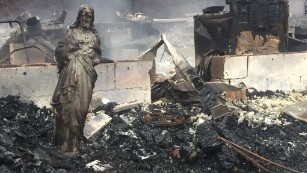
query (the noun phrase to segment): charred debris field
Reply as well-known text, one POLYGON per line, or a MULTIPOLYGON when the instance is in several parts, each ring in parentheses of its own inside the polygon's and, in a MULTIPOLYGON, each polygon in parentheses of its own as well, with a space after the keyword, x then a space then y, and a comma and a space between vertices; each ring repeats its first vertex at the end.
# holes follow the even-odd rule
MULTIPOLYGON (((153 104, 141 106, 116 113, 111 111, 116 103, 109 103, 98 107, 93 111, 102 111, 112 117, 112 121, 88 140, 83 142, 81 151, 77 154, 63 153, 52 144, 53 122, 53 115, 51 110, 44 108, 39 108, 32 104, 22 102, 18 97, 10 96, 0 99, 0 124, 0 172, 6 173, 15 172, 43 172, 54 173, 77 172, 92 172, 123 173, 130 172, 145 173, 149 172, 160 173, 181 173, 208 172, 221 173, 236 172, 240 173, 261 172, 306 172, 307 168, 307 129, 306 122, 295 119, 285 114, 274 115, 268 112, 275 107, 272 101, 281 103, 290 100, 305 99, 305 93, 291 92, 292 93, 276 92, 252 93, 247 101, 236 101, 232 103, 240 107, 242 112, 235 116, 229 116, 220 120, 214 121, 208 116, 197 101, 189 104, 179 104, 173 97, 175 91, 168 91, 156 98, 153 104), (171 126, 157 126, 146 121, 147 114, 174 115, 184 117, 183 123, 171 126), (259 117, 262 113, 262 118, 253 118, 244 115, 252 114, 259 117), (250 100, 250 104, 245 103, 250 100)), ((188 97, 179 92, 175 93, 183 97, 188 97)))

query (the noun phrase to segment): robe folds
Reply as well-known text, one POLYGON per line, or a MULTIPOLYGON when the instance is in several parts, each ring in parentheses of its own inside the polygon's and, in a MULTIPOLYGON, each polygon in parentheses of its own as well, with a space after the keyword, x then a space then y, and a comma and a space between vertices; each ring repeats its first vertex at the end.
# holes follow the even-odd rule
POLYGON ((94 68, 94 65, 98 64, 101 55, 100 44, 100 40, 95 30, 89 30, 85 32, 79 28, 70 28, 67 32, 64 40, 58 46, 55 52, 55 57, 58 64, 59 75, 58 78, 58 82, 51 101, 51 105, 54 106, 56 119, 54 136, 54 142, 64 150, 70 151, 79 148, 79 144, 83 137, 83 131, 85 122, 92 96, 93 89, 97 78, 97 74, 94 68))

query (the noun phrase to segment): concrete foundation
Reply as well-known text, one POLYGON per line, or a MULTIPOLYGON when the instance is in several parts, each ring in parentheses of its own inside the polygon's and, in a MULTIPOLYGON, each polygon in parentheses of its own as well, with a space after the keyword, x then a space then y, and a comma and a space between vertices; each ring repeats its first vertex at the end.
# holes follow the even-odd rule
MULTIPOLYGON (((149 71, 153 65, 153 61, 126 61, 122 62, 104 64, 100 64, 95 67, 98 74, 98 78, 94 90, 95 98, 103 97, 107 98, 112 102, 123 103, 137 101, 141 101, 145 103, 151 103, 151 95, 150 76, 149 71)), ((11 95, 20 96, 22 100, 28 101, 32 101, 37 105, 41 107, 45 106, 50 108, 50 100, 56 86, 58 77, 56 65, 42 64, 40 65, 17 66, 13 67, 4 67, 0 68, 1 77, 0 78, 0 97, 4 97, 11 95)))

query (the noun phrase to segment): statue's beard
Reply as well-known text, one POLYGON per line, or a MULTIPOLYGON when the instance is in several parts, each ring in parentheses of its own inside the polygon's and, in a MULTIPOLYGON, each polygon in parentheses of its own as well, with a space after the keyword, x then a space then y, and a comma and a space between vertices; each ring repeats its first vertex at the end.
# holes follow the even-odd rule
POLYGON ((82 22, 82 27, 86 28, 87 29, 91 28, 90 27, 90 23, 84 22, 82 22))

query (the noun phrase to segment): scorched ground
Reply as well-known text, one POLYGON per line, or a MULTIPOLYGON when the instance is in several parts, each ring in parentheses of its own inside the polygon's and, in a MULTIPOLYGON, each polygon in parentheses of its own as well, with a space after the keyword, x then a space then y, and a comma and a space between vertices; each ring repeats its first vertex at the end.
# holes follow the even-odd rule
MULTIPOLYGON (((9 96, 0 100, 0 115, 1 119, 0 140, 0 172, 93 172, 97 171, 112 172, 157 172, 218 172, 262 172, 255 164, 240 155, 229 145, 218 139, 219 136, 239 145, 272 161, 301 172, 307 171, 307 152, 306 148, 307 140, 307 127, 305 122, 297 120, 287 115, 279 115, 278 119, 281 123, 266 124, 265 121, 256 122, 247 117, 242 120, 235 116, 230 116, 222 121, 212 121, 203 111, 198 103, 183 105, 176 103, 170 95, 165 94, 162 98, 152 104, 120 112, 115 114, 111 111, 115 103, 109 103, 96 108, 95 111, 103 111, 113 118, 109 125, 84 142, 80 153, 75 155, 68 153, 62 153, 52 145, 53 115, 51 110, 44 108, 39 108, 32 104, 24 103, 17 97, 9 96), (158 113, 184 116, 187 120, 184 124, 167 127, 155 126, 144 121, 144 115, 158 113)), ((264 100, 261 104, 257 104, 256 100, 265 99, 269 104, 269 100, 288 100, 294 93, 272 93, 259 94, 249 98, 254 101, 253 106, 259 110, 263 106, 264 100)), ((275 172, 292 172, 277 167, 252 157, 254 161, 275 172)), ((295 93, 301 97, 305 97, 304 93, 295 93)), ((257 110, 253 109, 258 114, 257 110)))

